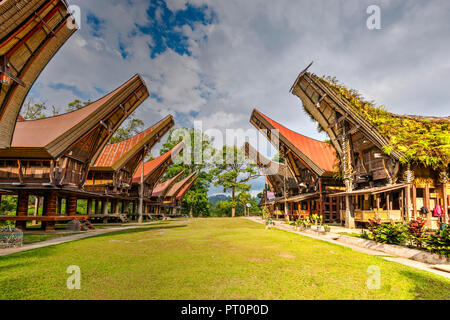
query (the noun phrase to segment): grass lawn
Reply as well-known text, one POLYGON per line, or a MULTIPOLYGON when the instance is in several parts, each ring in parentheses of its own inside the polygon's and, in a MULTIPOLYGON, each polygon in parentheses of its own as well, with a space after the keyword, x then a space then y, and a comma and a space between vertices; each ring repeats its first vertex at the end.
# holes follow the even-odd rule
POLYGON ((126 230, 26 252, 0 258, 0 299, 7 299, 450 299, 450 280, 439 276, 354 251, 350 249, 275 229, 265 230, 263 225, 237 218, 211 218, 167 222, 126 230), (66 285, 67 275, 66 270, 69 265, 78 265, 81 269, 81 290, 67 290, 66 285), (366 282, 369 276, 366 269, 373 264, 381 269, 381 290, 367 289, 366 282))
POLYGON ((37 234, 39 235, 31 234, 24 234, 23 239, 23 244, 31 244, 56 238, 69 236, 79 234, 79 232, 73 232, 75 233, 55 234, 37 234))

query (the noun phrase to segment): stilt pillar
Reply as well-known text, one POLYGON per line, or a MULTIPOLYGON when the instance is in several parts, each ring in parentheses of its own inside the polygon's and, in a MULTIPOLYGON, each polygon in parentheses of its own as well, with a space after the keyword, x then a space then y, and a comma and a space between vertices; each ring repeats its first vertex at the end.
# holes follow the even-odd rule
MULTIPOLYGON (((43 216, 53 217, 56 216, 57 210, 57 192, 53 191, 49 191, 44 194, 43 212, 43 216)), ((42 228, 46 231, 54 231, 56 222, 54 221, 43 221, 42 224, 42 228)))
POLYGON ((87 200, 87 215, 91 215, 92 211, 92 199, 90 198, 88 199, 87 200))
MULTIPOLYGON (((24 217, 28 215, 28 206, 29 196, 28 192, 24 191, 19 191, 18 193, 17 208, 17 216, 22 217, 24 217)), ((27 229, 26 228, 26 221, 16 221, 16 228, 23 230, 27 229)))
POLYGON ((75 216, 77 212, 76 213, 77 207, 77 197, 75 196, 69 196, 67 199, 67 215, 70 216, 75 216))

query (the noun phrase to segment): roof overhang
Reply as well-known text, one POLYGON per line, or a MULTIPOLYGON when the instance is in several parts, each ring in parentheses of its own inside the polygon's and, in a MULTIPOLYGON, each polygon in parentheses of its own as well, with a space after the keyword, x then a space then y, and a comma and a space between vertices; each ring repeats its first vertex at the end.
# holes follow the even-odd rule
MULTIPOLYGON (((147 130, 149 132, 145 132, 145 135, 139 142, 132 146, 116 161, 110 166, 93 166, 89 169, 92 171, 118 171, 128 163, 132 161, 134 157, 135 157, 145 149, 146 147, 149 152, 160 140, 174 125, 174 121, 173 116, 169 115, 147 130)), ((139 164, 139 161, 137 161, 131 171, 132 171, 133 175, 136 169, 139 164)), ((101 158, 102 154, 98 157, 101 158)), ((118 143, 123 143, 123 141, 118 143)), ((105 151, 103 149, 102 153, 105 151)), ((129 140, 134 139, 130 138, 129 140)))
MULTIPOLYGON (((250 119, 250 123, 254 125, 260 132, 263 135, 272 143, 274 147, 281 148, 281 143, 285 146, 309 169, 319 176, 327 175, 328 172, 324 170, 317 165, 295 146, 283 134, 278 131, 279 135, 274 135, 272 132, 276 130, 274 126, 262 116, 260 112, 254 109, 250 119)), ((332 173, 328 174, 332 175, 332 173)))
POLYGON ((26 158, 57 158, 66 153, 79 144, 81 149, 84 143, 83 139, 87 139, 94 135, 100 135, 90 156, 90 164, 94 164, 101 151, 117 129, 123 122, 149 95, 147 88, 143 80, 139 75, 136 75, 120 87, 104 97, 79 110, 48 118, 36 120, 22 121, 17 123, 17 127, 14 133, 12 147, 0 151, 0 157, 5 158, 23 158, 25 149, 27 149, 26 158))
POLYGON ((375 195, 381 193, 393 191, 400 189, 406 188, 409 184, 395 184, 393 185, 379 187, 363 189, 349 192, 342 192, 329 194, 330 197, 335 197, 351 195, 375 195))
MULTIPOLYGON (((339 139, 341 134, 338 127, 339 122, 345 120, 351 123, 354 129, 360 132, 377 147, 381 149, 385 146, 389 146, 389 141, 383 136, 359 114, 355 111, 345 99, 339 96, 327 85, 315 75, 307 71, 311 64, 307 68, 300 73, 291 88, 290 92, 300 98, 305 109, 308 113, 314 117, 329 136, 333 145, 341 157, 342 155, 342 148, 339 139)), ((399 152, 392 149, 391 156, 398 159, 403 155, 399 152)))
POLYGON ((5 57, 9 64, 6 70, 12 79, 17 79, 9 84, 0 84, 0 148, 8 148, 11 144, 17 118, 24 101, 33 84, 45 67, 62 46, 77 29, 69 12, 65 1, 59 0, 4 0, 0 6, 0 57, 5 57))

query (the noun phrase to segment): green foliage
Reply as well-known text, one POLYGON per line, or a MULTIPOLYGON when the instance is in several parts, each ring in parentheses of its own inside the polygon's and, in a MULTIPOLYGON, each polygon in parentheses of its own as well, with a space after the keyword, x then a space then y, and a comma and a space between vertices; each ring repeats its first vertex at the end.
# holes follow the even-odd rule
POLYGON ((408 223, 408 234, 410 242, 414 245, 418 247, 422 247, 423 241, 425 237, 425 229, 426 231, 425 224, 427 222, 420 218, 416 219, 418 220, 413 220, 408 223))
POLYGON ((128 139, 136 135, 142 131, 143 131, 144 126, 144 122, 136 117, 135 114, 131 114, 125 124, 118 128, 113 136, 110 141, 111 144, 120 142, 128 139))
POLYGON ((27 120, 32 120, 41 119, 47 117, 47 108, 46 102, 35 102, 34 98, 31 97, 27 99, 23 105, 21 112, 23 117, 27 120))
POLYGON ((283 163, 284 165, 285 161, 284 157, 282 157, 280 153, 278 153, 273 157, 272 161, 280 163, 283 163))
POLYGON ((195 155, 202 155, 208 150, 212 150, 212 139, 206 135, 197 130, 187 128, 171 129, 166 141, 162 146, 160 150, 161 155, 167 152, 176 146, 179 142, 184 141, 185 146, 180 155, 179 159, 184 161, 177 161, 170 166, 166 171, 163 180, 172 178, 181 172, 185 170, 184 177, 194 172, 198 172, 198 177, 196 181, 188 192, 183 200, 182 207, 182 212, 188 214, 192 211, 194 216, 210 216, 210 204, 208 198, 208 192, 212 179, 211 164, 204 161, 198 161, 195 155))
POLYGON ((68 104, 66 108, 66 112, 70 112, 78 110, 92 103, 91 102, 90 100, 83 102, 80 100, 76 99, 68 104))
POLYGON ((372 102, 365 101, 361 95, 356 90, 348 89, 334 78, 324 77, 319 79, 331 88, 341 97, 348 101, 351 107, 375 128, 382 135, 389 140, 390 144, 382 150, 389 155, 394 148, 403 154, 401 161, 405 163, 410 162, 416 162, 434 168, 441 166, 447 167, 450 162, 450 121, 445 119, 433 120, 417 117, 410 117, 397 115, 386 111, 384 106, 377 106, 372 102))
POLYGON ((249 159, 245 157, 244 152, 239 148, 235 146, 224 146, 221 151, 216 154, 215 163, 215 167, 212 171, 214 178, 214 182, 215 186, 221 186, 224 192, 231 191, 231 196, 232 216, 235 216, 235 209, 237 205, 237 195, 243 192, 247 192, 251 189, 251 185, 246 182, 256 178, 259 176, 256 165, 252 163, 249 159))
POLYGON ((450 256, 450 228, 448 224, 444 229, 445 230, 438 230, 436 233, 431 235, 425 239, 424 240, 425 245, 426 243, 426 247, 430 252, 448 256, 450 256))
POLYGON ((400 245, 405 244, 408 238, 408 226, 401 223, 392 223, 384 224, 380 223, 380 219, 376 219, 374 220, 370 220, 369 229, 371 233, 369 236, 369 238, 377 242, 383 243, 390 244, 400 245))

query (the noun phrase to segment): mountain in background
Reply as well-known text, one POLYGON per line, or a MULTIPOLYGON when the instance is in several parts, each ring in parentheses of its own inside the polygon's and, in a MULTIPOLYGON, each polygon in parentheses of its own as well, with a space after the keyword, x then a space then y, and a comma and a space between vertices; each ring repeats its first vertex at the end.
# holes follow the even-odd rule
POLYGON ((223 194, 215 194, 217 195, 213 195, 208 198, 209 202, 213 205, 217 205, 216 204, 221 201, 226 201, 231 200, 231 197, 227 195, 223 194))

